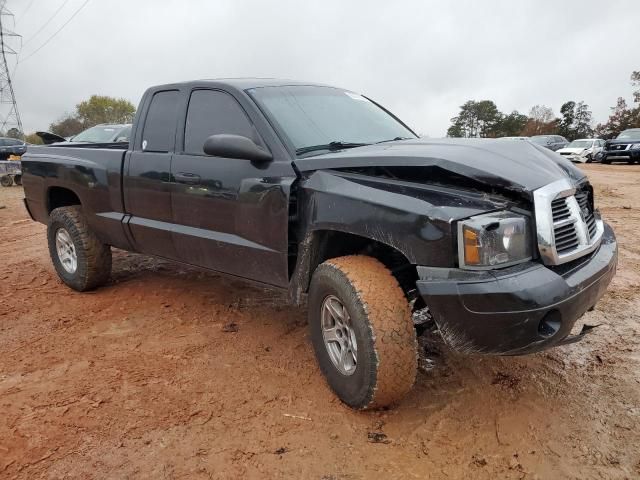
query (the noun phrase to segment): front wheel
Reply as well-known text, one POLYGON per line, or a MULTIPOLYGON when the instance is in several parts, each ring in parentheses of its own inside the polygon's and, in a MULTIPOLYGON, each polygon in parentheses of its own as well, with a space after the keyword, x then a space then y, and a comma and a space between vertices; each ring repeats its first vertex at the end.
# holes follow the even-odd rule
POLYGON ((400 286, 388 269, 376 259, 365 256, 346 256, 329 260, 320 265, 313 274, 308 300, 310 334, 318 363, 330 387, 343 402, 355 409, 380 408, 396 403, 411 389, 415 381, 417 370, 417 342, 409 305, 400 286))
POLYGON ((4 176, 0 177, 0 185, 2 185, 4 187, 10 187, 13 183, 13 181, 9 175, 2 175, 4 176))
POLYGON ((81 291, 91 290, 105 283, 110 278, 112 262, 110 247, 102 243, 90 228, 79 206, 55 208, 50 214, 47 231, 49 251, 56 271, 63 282, 74 290, 81 291))
POLYGON ((593 162, 593 158, 592 154, 588 154, 586 158, 586 163, 591 163, 593 162))

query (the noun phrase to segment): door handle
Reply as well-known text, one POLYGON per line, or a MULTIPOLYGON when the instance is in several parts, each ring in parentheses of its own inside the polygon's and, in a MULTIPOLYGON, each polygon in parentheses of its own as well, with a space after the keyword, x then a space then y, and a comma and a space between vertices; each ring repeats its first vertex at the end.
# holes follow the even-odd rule
POLYGON ((175 181, 179 183, 190 184, 196 184, 200 183, 201 176, 192 173, 186 172, 179 172, 174 175, 175 181))

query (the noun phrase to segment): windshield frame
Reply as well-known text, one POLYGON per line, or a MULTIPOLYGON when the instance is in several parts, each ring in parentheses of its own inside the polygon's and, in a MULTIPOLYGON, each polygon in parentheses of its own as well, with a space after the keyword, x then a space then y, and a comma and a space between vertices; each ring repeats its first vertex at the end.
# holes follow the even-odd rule
POLYGON ((587 149, 592 148, 594 144, 595 140, 589 140, 577 139, 572 141, 564 147, 565 149, 569 148, 573 148, 578 149, 578 148, 587 149), (577 142, 587 143, 587 146, 579 146, 571 145, 577 142))
MULTIPOLYGON (((264 117, 282 142, 293 159, 306 158, 342 150, 343 148, 320 150, 310 153, 297 153, 297 149, 303 149, 306 147, 297 147, 280 123, 275 117, 267 108, 254 94, 255 90, 282 88, 291 87, 307 87, 328 88, 344 92, 354 93, 349 90, 325 85, 303 84, 281 85, 253 87, 245 89, 243 91, 264 117)), ((361 96, 388 115, 417 139, 420 138, 411 127, 406 124, 398 117, 381 105, 367 96, 360 94, 355 94, 361 96)), ((384 142, 392 141, 394 139, 380 139, 384 142)), ((373 142, 365 144, 367 145, 381 142, 373 142)), ((344 147, 348 149, 354 147, 344 147)))
POLYGON ((550 134, 545 134, 541 135, 537 135, 529 137, 530 141, 535 144, 539 146, 544 146, 553 143, 553 136, 550 134))
POLYGON ((115 143, 115 139, 124 131, 132 127, 127 124, 123 124, 111 125, 107 124, 105 125, 97 125, 90 127, 83 131, 72 137, 71 142, 86 143, 94 143, 98 144, 105 143, 115 143), (91 130, 94 131, 101 131, 105 132, 109 128, 112 132, 109 140, 97 141, 77 139, 80 136, 91 130))
POLYGON ((640 141, 640 129, 632 128, 634 129, 628 129, 621 132, 616 136, 616 140, 625 140, 636 141, 636 140, 640 141), (629 137, 622 137, 620 136, 626 132, 631 132, 633 135, 629 137))

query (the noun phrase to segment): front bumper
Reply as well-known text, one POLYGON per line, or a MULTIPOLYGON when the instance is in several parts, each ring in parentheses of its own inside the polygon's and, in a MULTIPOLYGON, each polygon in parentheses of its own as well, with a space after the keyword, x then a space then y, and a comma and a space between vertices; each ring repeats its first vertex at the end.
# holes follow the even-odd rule
POLYGON ((631 149, 627 150, 614 151, 616 150, 605 151, 603 154, 603 161, 640 161, 640 149, 631 149))
POLYGON ((570 154, 564 155, 563 153, 562 157, 573 162, 586 163, 588 159, 588 156, 584 155, 576 154, 570 154))
POLYGON ((512 355, 531 353, 555 346, 573 342, 577 339, 569 335, 576 321, 601 298, 615 273, 617 262, 617 243, 612 229, 606 224, 600 248, 589 255, 552 269, 535 262, 530 262, 501 270, 487 271, 469 271, 457 269, 418 267, 417 289, 429 308, 444 339, 453 348, 461 352, 512 355))

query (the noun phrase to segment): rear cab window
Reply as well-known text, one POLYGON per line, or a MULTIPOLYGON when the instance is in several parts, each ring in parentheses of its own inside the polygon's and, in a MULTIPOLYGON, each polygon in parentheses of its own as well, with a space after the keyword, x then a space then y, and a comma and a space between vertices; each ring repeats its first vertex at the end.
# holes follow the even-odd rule
POLYGON ((148 109, 143 129, 141 148, 144 152, 168 152, 173 150, 175 139, 176 125, 180 94, 179 90, 169 90, 167 91, 159 91, 154 94, 148 109))

